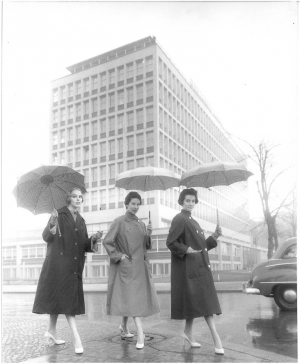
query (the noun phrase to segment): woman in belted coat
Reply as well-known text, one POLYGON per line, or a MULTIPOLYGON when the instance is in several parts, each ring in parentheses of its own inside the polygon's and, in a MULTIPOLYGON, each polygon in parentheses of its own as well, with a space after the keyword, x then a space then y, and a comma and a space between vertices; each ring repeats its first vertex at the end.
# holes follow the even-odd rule
POLYGON ((136 192, 130 192, 126 197, 124 202, 127 210, 125 214, 114 221, 108 231, 103 241, 103 244, 110 258, 110 262, 107 297, 107 315, 123 316, 123 321, 119 328, 123 336, 128 337, 134 337, 130 333, 127 325, 128 317, 133 317, 137 330, 137 341, 136 348, 141 350, 144 346, 144 336, 141 321, 141 317, 146 317, 159 312, 159 307, 155 289, 150 271, 150 267, 147 255, 147 250, 152 248, 151 238, 152 228, 151 222, 146 226, 136 215, 141 204, 141 196, 136 192))
POLYGON ((101 239, 102 233, 98 233, 89 238, 84 220, 78 212, 78 210, 83 200, 82 191, 76 188, 69 192, 66 198, 66 206, 58 210, 54 210, 46 227, 43 232, 43 239, 47 244, 47 251, 45 260, 43 264, 37 288, 33 309, 32 313, 43 314, 50 314, 49 330, 44 335, 50 342, 51 340, 56 344, 62 344, 66 342, 56 338, 56 327, 57 319, 59 314, 65 314, 74 337, 75 353, 80 354, 83 352, 81 341, 76 326, 75 315, 85 314, 85 309, 82 276, 85 260, 85 253, 97 251, 97 239, 101 239))
POLYGON ((214 323, 213 314, 221 315, 221 311, 213 280, 209 259, 208 250, 215 248, 217 245, 217 238, 222 234, 221 229, 217 224, 216 231, 210 236, 206 240, 203 231, 198 223, 191 215, 193 208, 198 201, 196 189, 184 189, 180 194, 178 202, 182 207, 182 211, 173 218, 166 243, 171 252, 171 319, 181 320, 186 319, 185 327, 182 337, 193 347, 202 347, 199 343, 195 342, 193 335, 193 319, 199 317, 204 317, 210 329, 215 345, 215 353, 223 355, 224 351, 214 323))

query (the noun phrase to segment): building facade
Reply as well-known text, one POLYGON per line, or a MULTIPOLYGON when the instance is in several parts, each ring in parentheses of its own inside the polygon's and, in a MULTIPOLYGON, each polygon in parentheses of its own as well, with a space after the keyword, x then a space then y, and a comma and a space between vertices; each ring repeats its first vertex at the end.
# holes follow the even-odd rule
MULTIPOLYGON (((82 212, 90 234, 98 230, 107 230, 114 219, 125 212, 123 200, 127 191, 114 188, 116 175, 126 170, 149 165, 170 169, 179 175, 191 168, 214 160, 232 162, 244 160, 244 155, 228 138, 227 133, 193 83, 187 81, 153 36, 148 37, 68 67, 69 75, 53 81, 50 105, 50 163, 67 165, 83 174, 88 192, 85 196, 82 212)), ((206 233, 210 234, 215 230, 217 206, 223 235, 217 248, 210 252, 211 269, 247 269, 252 261, 262 259, 265 255, 264 249, 257 248, 254 254, 251 250, 251 238, 247 230, 249 220, 246 181, 229 186, 221 186, 209 189, 199 188, 199 201, 194 210, 194 215, 206 233)), ((154 247, 149 254, 153 275, 170 275, 170 253, 166 247, 165 241, 172 218, 181 210, 178 204, 179 188, 173 188, 166 191, 154 191, 142 193, 143 203, 138 216, 146 222, 150 210, 152 223, 154 247)), ((39 243, 14 244, 12 240, 6 248, 24 269, 16 268, 15 275, 25 274, 24 279, 34 274, 34 280, 38 277, 45 250, 45 244, 39 238, 39 243), (30 259, 35 259, 36 267, 29 266, 30 259)), ((100 253, 92 255, 88 254, 85 275, 86 281, 91 282, 107 277, 108 257, 100 243, 100 253)), ((14 274, 7 270, 7 277, 14 274)))

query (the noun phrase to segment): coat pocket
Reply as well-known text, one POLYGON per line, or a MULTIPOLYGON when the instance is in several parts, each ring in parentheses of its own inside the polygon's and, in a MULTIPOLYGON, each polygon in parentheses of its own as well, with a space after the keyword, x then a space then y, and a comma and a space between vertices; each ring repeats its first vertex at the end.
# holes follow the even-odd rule
POLYGON ((202 254, 200 253, 193 253, 191 254, 187 254, 186 257, 186 272, 187 278, 191 279, 201 275, 202 268, 204 267, 202 254))
POLYGON ((119 270, 121 275, 124 276, 128 276, 131 270, 131 265, 132 267, 131 261, 127 258, 123 258, 125 259, 121 260, 118 266, 119 266, 119 270))

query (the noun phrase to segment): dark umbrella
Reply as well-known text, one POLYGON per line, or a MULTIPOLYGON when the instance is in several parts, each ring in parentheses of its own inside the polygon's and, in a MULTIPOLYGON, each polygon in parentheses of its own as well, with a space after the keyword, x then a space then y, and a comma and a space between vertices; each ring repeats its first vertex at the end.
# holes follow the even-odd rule
MULTIPOLYGON (((247 170, 246 166, 240 163, 232 162, 219 162, 215 162, 207 163, 187 171, 182 174, 179 184, 188 187, 201 187, 208 188, 216 186, 225 185, 229 186, 230 185, 237 182, 246 181, 253 173, 247 170)), ((218 212, 218 207, 217 210, 217 223, 219 223, 218 212)))
POLYGON ((84 181, 84 176, 78 172, 66 166, 51 166, 42 166, 27 173, 20 177, 17 184, 13 190, 13 193, 17 201, 17 206, 22 207, 32 212, 33 214, 50 213, 55 209, 59 209, 66 205, 65 201, 66 193, 74 187, 80 188, 84 194, 86 191, 84 181))

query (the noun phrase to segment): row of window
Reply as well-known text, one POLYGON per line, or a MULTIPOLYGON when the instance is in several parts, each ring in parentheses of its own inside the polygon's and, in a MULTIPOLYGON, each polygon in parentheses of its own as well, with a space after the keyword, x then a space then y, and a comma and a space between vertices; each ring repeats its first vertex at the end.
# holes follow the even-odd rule
POLYGON ((104 138, 107 136, 113 136, 118 133, 130 132, 141 129, 145 126, 143 121, 146 121, 146 127, 153 126, 153 106, 137 109, 136 110, 118 114, 117 116, 113 115, 107 118, 106 117, 72 127, 61 129, 59 132, 55 131, 52 134, 52 144, 55 145, 81 139, 83 137, 85 142, 97 139, 99 135, 104 138))
POLYGON ((113 68, 107 71, 104 71, 99 74, 95 74, 89 77, 85 77, 84 79, 73 82, 58 88, 53 89, 53 103, 57 102, 59 99, 62 100, 78 95, 105 87, 110 87, 110 86, 123 81, 126 79, 130 79, 136 76, 139 80, 139 76, 143 76, 143 75, 153 71, 153 56, 148 57, 139 59, 134 62, 130 62, 125 65, 122 65, 116 68, 113 68))
POLYGON ((58 110, 56 108, 52 113, 52 119, 53 123, 63 122, 74 118, 75 115, 77 122, 82 116, 85 118, 93 117, 106 114, 106 111, 112 112, 126 108, 133 107, 135 102, 137 105, 144 104, 144 96, 147 102, 153 101, 153 82, 150 81, 144 84, 140 84, 135 87, 135 95, 133 86, 124 90, 120 90, 116 92, 112 92, 105 95, 81 102, 76 103, 75 105, 71 105, 67 107, 63 107, 58 110))

